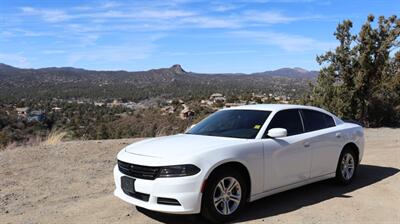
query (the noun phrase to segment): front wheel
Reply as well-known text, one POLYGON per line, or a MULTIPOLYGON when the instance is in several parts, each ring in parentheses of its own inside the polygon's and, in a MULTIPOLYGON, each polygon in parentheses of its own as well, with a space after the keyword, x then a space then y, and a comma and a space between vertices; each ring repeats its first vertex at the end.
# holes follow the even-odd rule
POLYGON ((341 184, 346 185, 352 182, 354 178, 357 168, 358 163, 357 162, 356 158, 357 158, 355 153, 354 150, 350 149, 344 149, 341 154, 339 158, 339 159, 336 172, 336 176, 335 178, 337 182, 341 184))
POLYGON ((231 221, 235 218, 242 208, 246 201, 247 189, 245 179, 241 173, 234 169, 230 168, 224 168, 216 171, 209 179, 207 183, 206 188, 203 195, 202 206, 202 216, 210 221, 218 223, 231 221))

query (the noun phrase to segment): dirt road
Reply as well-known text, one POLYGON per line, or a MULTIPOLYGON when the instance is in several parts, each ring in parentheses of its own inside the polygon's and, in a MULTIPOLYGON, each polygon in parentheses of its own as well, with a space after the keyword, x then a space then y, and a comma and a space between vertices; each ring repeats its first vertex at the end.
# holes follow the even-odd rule
MULTIPOLYGON (((132 139, 91 141, 75 141, 61 143, 57 145, 19 148, 0 152, 0 223, 160 223, 205 223, 196 216, 180 216, 166 215, 142 210, 138 211, 132 206, 112 196, 113 186, 112 169, 115 163, 115 157, 117 152, 126 145, 138 140, 132 139)), ((330 181, 324 181, 259 200, 249 205, 237 222, 258 223, 400 223, 400 129, 367 129, 366 134, 366 143, 365 156, 360 167, 357 178, 352 185, 345 187, 335 185, 330 181)))

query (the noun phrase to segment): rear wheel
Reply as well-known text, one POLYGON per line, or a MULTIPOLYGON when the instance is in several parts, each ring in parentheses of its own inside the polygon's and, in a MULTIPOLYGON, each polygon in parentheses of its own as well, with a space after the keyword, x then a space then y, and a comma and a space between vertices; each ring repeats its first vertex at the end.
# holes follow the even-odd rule
POLYGON ((203 195, 201 215, 210 221, 218 223, 231 221, 235 218, 242 208, 246 201, 247 189, 246 182, 243 174, 232 168, 223 168, 218 170, 209 178, 203 195))
POLYGON ((356 173, 358 163, 356 155, 353 149, 348 148, 343 150, 339 158, 339 159, 336 172, 336 176, 335 178, 338 183, 346 185, 352 182, 356 173))

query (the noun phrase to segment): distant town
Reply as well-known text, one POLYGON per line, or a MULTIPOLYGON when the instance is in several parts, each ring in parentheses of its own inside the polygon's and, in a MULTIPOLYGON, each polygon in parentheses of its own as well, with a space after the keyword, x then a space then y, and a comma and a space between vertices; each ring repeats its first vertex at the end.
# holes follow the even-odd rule
MULTIPOLYGON (((133 101, 124 102, 123 100, 117 99, 112 100, 94 101, 90 99, 68 100, 54 100, 54 106, 48 111, 27 107, 22 107, 12 106, 20 119, 25 119, 29 122, 40 122, 46 120, 46 114, 53 113, 60 113, 64 109, 60 106, 57 106, 57 101, 69 104, 92 104, 97 107, 103 107, 112 108, 119 107, 131 110, 146 109, 150 107, 159 107, 160 109, 161 115, 172 114, 179 112, 179 117, 182 119, 187 119, 194 116, 195 112, 181 99, 164 99, 158 98, 151 100, 146 100, 139 102, 131 102, 133 101)), ((222 108, 226 108, 251 104, 274 103, 281 103, 286 104, 290 102, 291 97, 283 95, 276 96, 272 93, 268 93, 258 94, 252 93, 251 97, 246 99, 247 100, 237 98, 235 99, 226 98, 222 93, 213 93, 208 98, 199 100, 200 106, 213 110, 217 110, 222 108)), ((291 90, 294 92, 297 90, 293 89, 291 90)))

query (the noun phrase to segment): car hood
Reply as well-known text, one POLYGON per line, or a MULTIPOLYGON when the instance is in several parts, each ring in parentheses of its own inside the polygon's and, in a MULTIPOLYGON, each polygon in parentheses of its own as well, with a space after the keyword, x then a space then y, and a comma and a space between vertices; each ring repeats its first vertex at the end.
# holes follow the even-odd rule
POLYGON ((141 156, 160 158, 181 157, 194 154, 201 153, 205 151, 212 150, 221 147, 225 147, 237 144, 243 142, 248 141, 244 139, 222 137, 206 136, 187 134, 179 134, 177 135, 168 136, 162 137, 158 137, 141 141, 130 145, 125 148, 125 151, 129 153, 141 156))

